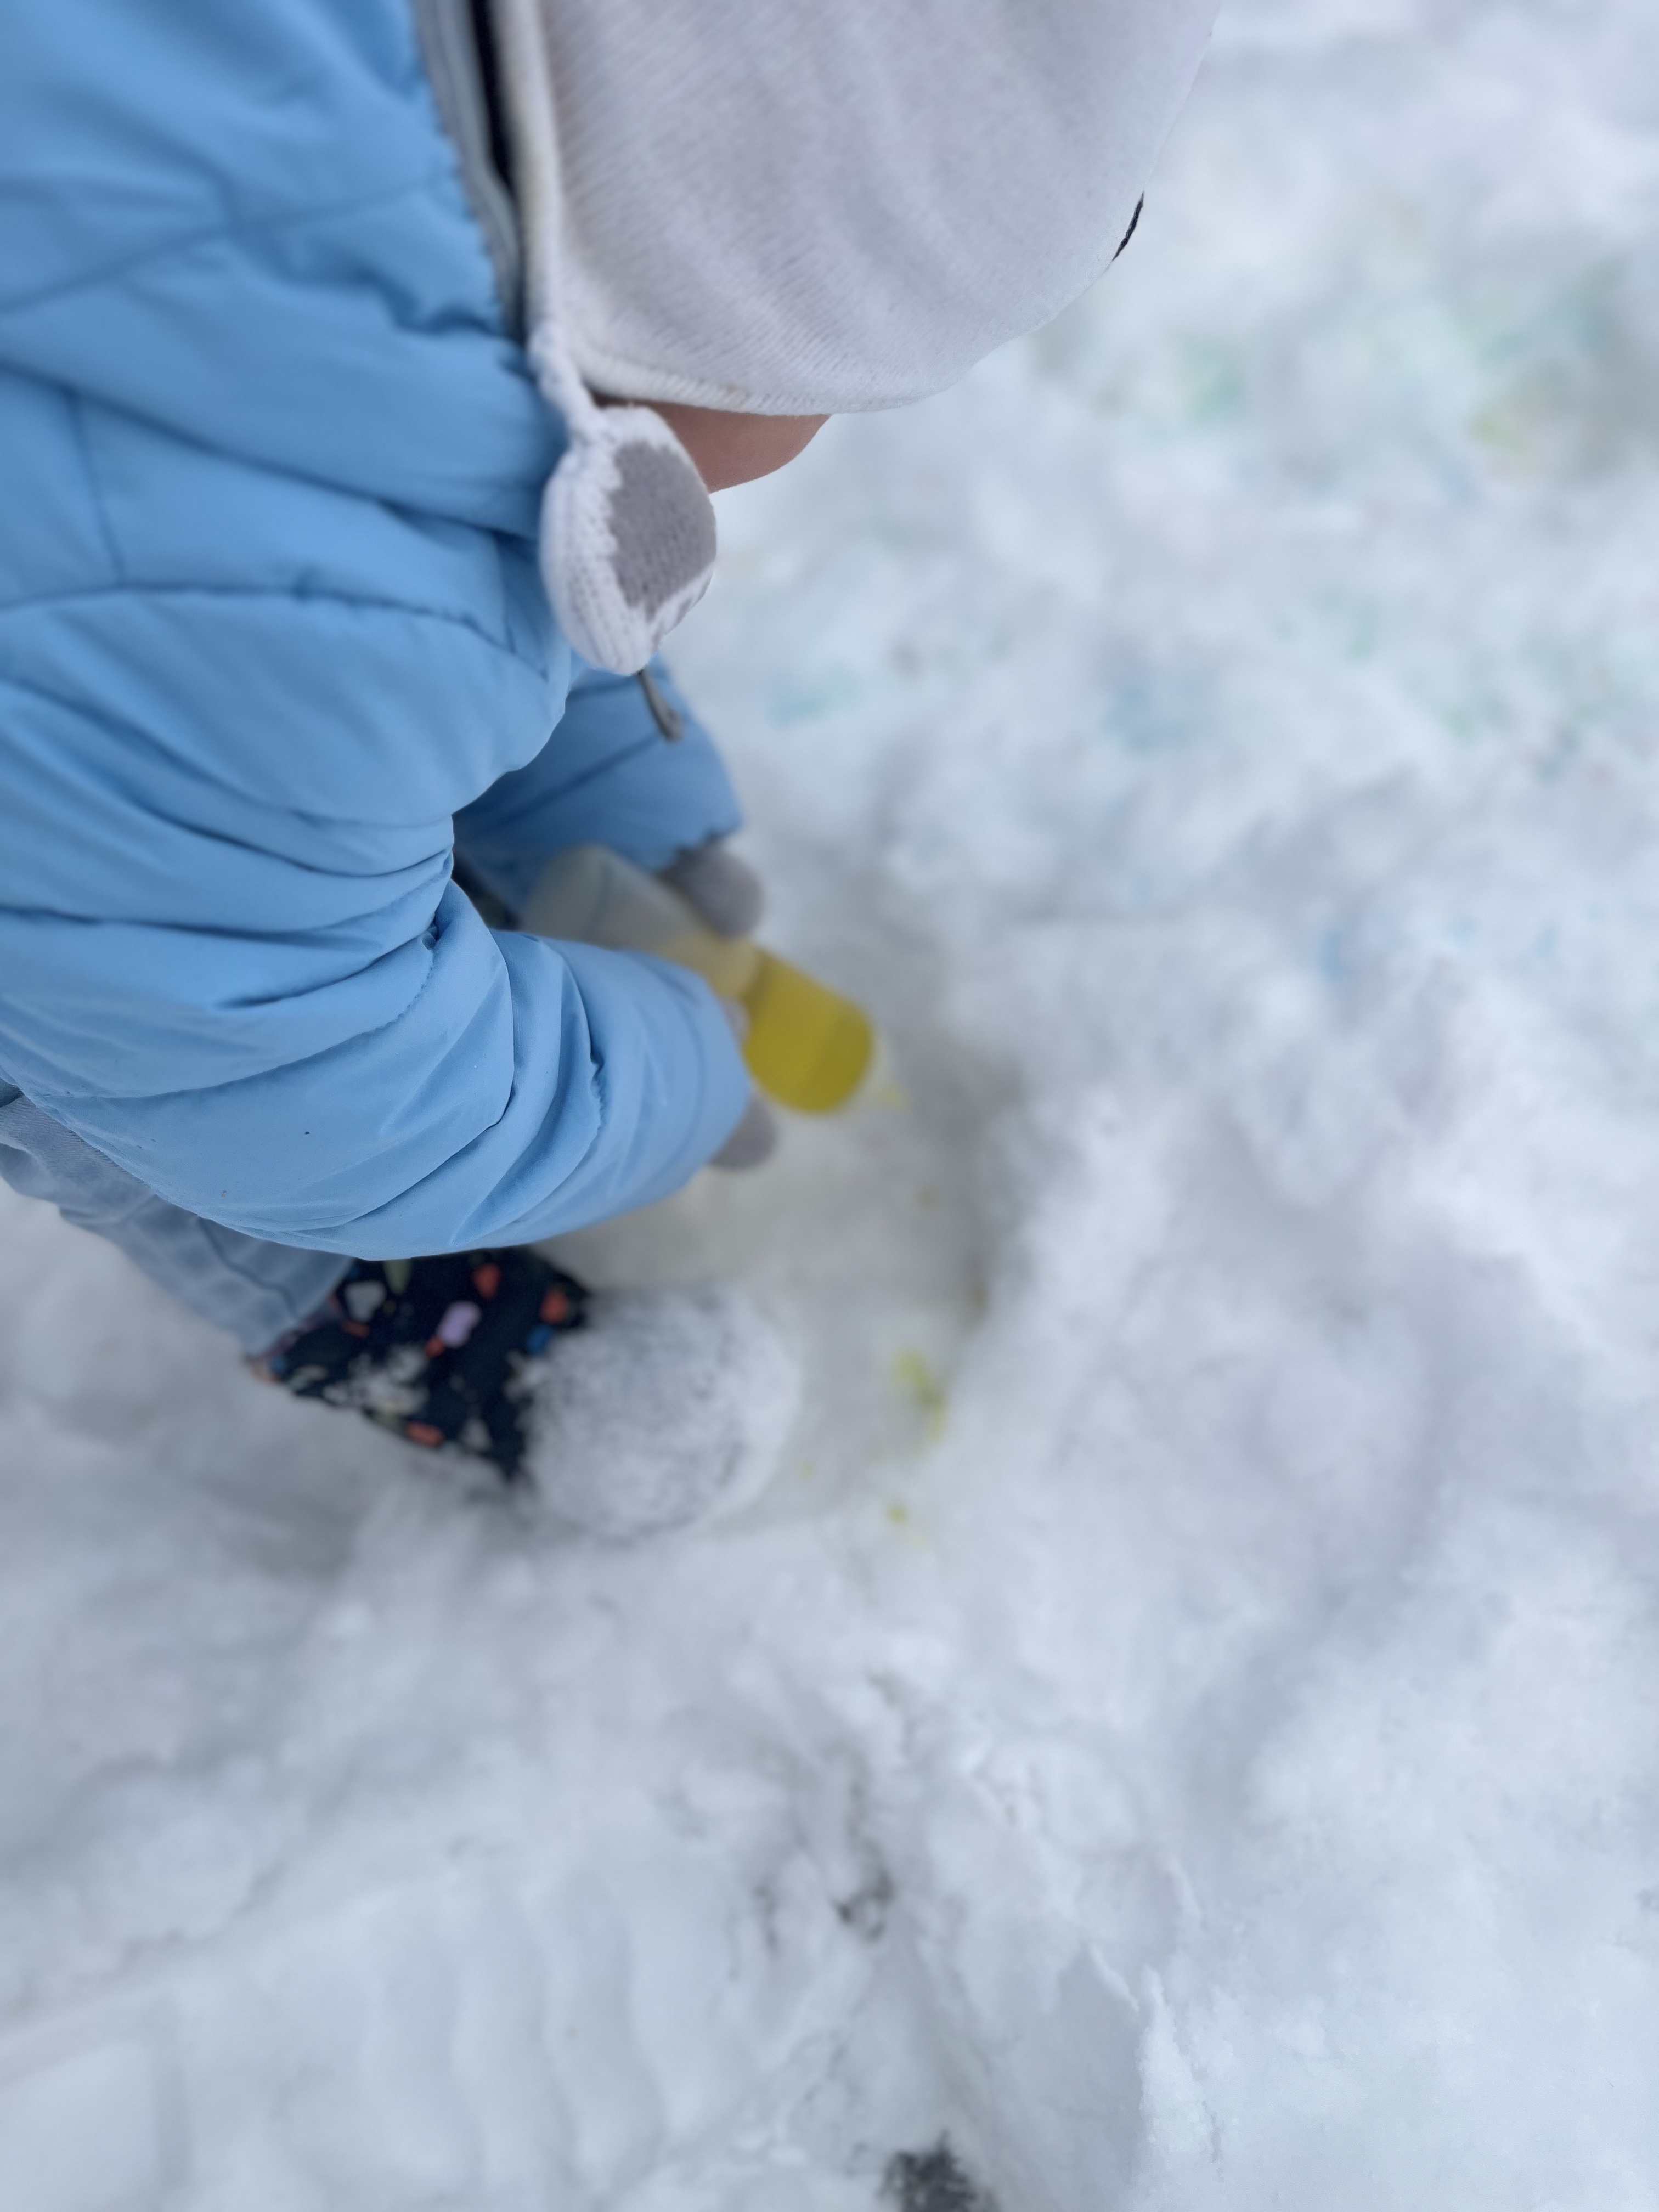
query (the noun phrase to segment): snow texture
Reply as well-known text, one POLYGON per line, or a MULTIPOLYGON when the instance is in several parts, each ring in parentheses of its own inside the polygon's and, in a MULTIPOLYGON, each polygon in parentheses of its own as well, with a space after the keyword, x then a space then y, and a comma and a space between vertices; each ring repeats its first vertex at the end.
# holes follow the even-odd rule
POLYGON ((586 1327, 526 1367, 529 1448, 525 1473, 544 1509, 583 1532, 627 1540, 732 1511, 751 1501, 775 1477, 799 1399, 799 1371, 775 1327, 750 1299, 732 1285, 708 1284, 605 1292, 591 1302, 586 1327))
POLYGON ((225 1345, 43 1209, 7 1200, 0 1261, 0 2194, 23 2212, 1650 2212, 1659 2202, 1659 76, 1641 0, 1237 0, 1123 262, 1096 296, 924 410, 836 424, 788 475, 726 502, 723 577, 678 657, 745 786, 777 944, 863 995, 884 1026, 888 1068, 856 1115, 789 1131, 776 1162, 560 1247, 604 1284, 736 1283, 801 1360, 801 1403, 771 1489, 714 1528, 619 1549, 464 1498, 369 1427, 253 1388, 225 1345))

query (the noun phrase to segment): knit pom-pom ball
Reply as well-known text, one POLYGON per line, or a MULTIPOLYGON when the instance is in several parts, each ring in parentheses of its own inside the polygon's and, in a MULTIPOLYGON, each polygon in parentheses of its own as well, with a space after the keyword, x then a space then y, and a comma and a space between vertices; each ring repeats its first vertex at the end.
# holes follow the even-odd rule
POLYGON ((543 573, 556 616, 571 646, 591 665, 619 674, 636 673, 702 597, 710 581, 716 548, 715 520, 708 495, 691 459, 663 419, 647 407, 621 406, 599 410, 571 443, 550 481, 543 502, 540 553, 543 573))

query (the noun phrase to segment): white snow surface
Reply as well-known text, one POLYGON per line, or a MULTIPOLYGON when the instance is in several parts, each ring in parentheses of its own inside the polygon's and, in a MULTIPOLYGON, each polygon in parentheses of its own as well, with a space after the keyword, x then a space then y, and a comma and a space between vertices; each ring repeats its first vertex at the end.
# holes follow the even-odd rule
POLYGON ((778 1161, 560 1248, 601 1283, 733 1282, 773 1316, 805 1375, 782 1473, 763 1499, 714 1528, 618 1549, 457 1493, 396 1444, 245 1380, 234 1352, 44 1209, 7 1198, 0 1223, 0 2199, 9 2212, 1116 2212, 1638 2211, 1659 2205, 1659 76, 1644 0, 1237 0, 1125 258, 1095 296, 925 409, 835 424, 795 469, 726 503, 724 574, 678 661, 733 757, 772 892, 771 940, 861 995, 888 1040, 882 1079, 851 1117, 791 1128, 778 1161), (927 2193, 925 2153, 948 2136, 964 2181, 927 2193))

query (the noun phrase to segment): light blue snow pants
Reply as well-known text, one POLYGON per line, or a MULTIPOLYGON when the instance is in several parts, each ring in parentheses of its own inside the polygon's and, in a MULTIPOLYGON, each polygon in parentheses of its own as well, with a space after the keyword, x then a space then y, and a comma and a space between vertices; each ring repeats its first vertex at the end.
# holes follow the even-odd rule
POLYGON ((197 1315, 232 1334, 246 1352, 259 1352, 318 1309, 352 1263, 337 1255, 298 1249, 257 1239, 198 1217, 166 1202, 77 1136, 51 1120, 0 1075, 0 1177, 21 1194, 54 1202, 66 1220, 99 1234, 119 1248, 146 1275, 197 1315))

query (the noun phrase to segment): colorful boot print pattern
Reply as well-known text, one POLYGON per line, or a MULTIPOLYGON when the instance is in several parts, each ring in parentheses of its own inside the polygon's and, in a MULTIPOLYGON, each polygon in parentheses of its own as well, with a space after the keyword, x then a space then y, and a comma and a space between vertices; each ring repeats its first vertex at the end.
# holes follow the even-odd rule
POLYGON ((416 1259, 354 1262, 323 1310, 252 1364, 255 1372, 302 1396, 356 1410, 417 1445, 434 1449, 450 1447, 494 1464, 508 1482, 518 1480, 526 1440, 521 1425, 527 1365, 544 1355, 558 1334, 581 1326, 588 1295, 584 1287, 527 1249, 501 1249, 416 1259))

